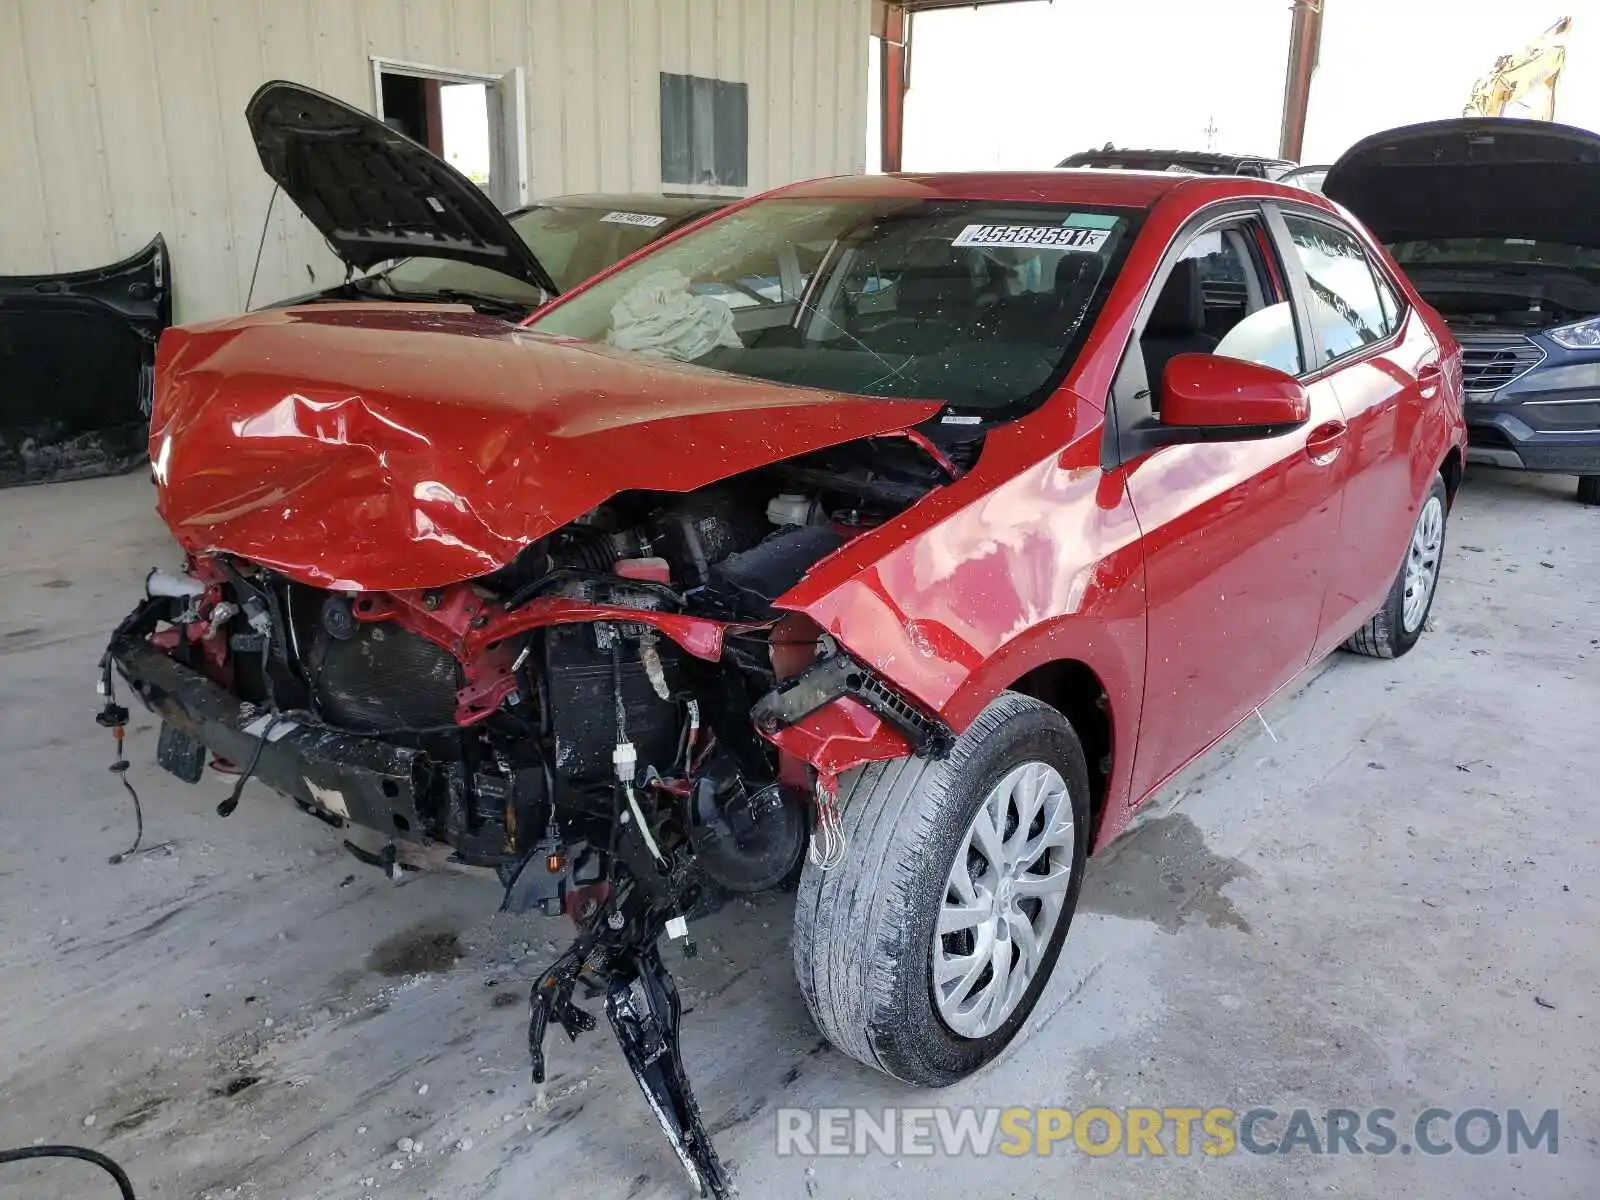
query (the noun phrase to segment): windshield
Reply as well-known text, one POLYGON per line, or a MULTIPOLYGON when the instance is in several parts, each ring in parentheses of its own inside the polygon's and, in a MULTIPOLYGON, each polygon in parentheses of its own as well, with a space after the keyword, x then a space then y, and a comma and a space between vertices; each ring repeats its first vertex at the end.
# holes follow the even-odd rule
POLYGON ((1392 244, 1388 248, 1397 261, 1406 265, 1467 266, 1510 265, 1545 265, 1582 270, 1600 270, 1600 249, 1531 239, 1482 237, 1478 238, 1449 238, 1408 241, 1392 244))
POLYGON ((829 200, 776 198, 757 202, 680 238, 533 320, 533 329, 766 380, 872 396, 941 400, 951 407, 993 416, 1038 402, 1069 368, 1129 247, 1139 214, 1135 210, 892 198, 829 200))
MULTIPOLYGON (((593 208, 537 206, 508 216, 511 226, 527 244, 561 290, 566 291, 652 241, 672 222, 672 218, 661 214, 593 208)), ((415 257, 401 261, 382 274, 395 290, 408 293, 426 293, 452 290, 540 304, 545 298, 536 287, 484 267, 442 259, 415 257)))

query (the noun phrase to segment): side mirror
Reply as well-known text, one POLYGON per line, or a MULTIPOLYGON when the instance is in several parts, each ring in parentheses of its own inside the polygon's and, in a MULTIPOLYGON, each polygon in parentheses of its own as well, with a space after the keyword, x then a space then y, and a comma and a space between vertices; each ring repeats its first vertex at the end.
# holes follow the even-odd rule
POLYGON ((1187 353, 1174 356, 1166 365, 1161 383, 1160 422, 1166 429, 1194 431, 1194 440, 1242 440, 1275 435, 1305 423, 1310 416, 1310 401, 1304 386, 1290 374, 1258 363, 1211 354, 1187 353))

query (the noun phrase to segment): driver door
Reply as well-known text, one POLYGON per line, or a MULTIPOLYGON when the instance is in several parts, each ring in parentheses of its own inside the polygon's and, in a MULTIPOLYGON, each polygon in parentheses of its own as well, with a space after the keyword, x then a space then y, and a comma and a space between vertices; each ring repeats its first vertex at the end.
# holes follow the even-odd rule
MULTIPOLYGON (((1307 665, 1315 642, 1340 520, 1341 491, 1326 454, 1344 427, 1332 386, 1310 381, 1311 419, 1293 431, 1256 440, 1178 445, 1153 450, 1119 465, 1144 541, 1148 608, 1146 690, 1133 774, 1133 795, 1141 798, 1214 743, 1307 665)), ((1156 276, 1114 389, 1118 429, 1150 416, 1159 406, 1159 372, 1175 353, 1221 353, 1304 375, 1300 322, 1272 241, 1258 210, 1251 208, 1205 222, 1180 241, 1156 276), (1211 297, 1204 286, 1207 277, 1230 284, 1211 297)))

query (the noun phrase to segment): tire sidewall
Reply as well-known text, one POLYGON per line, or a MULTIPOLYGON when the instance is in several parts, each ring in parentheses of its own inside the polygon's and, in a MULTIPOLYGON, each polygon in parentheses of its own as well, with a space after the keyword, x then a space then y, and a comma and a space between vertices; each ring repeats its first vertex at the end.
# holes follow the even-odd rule
POLYGON ((1053 710, 1038 705, 1011 716, 999 734, 982 739, 965 754, 950 760, 945 804, 924 841, 924 860, 912 894, 907 897, 902 946, 891 949, 893 987, 901 1017, 892 1028, 880 1030, 874 1042, 908 1041, 893 1058, 913 1057, 925 1066, 921 1081, 941 1086, 964 1078, 996 1058, 1022 1029, 1049 980, 1069 930, 1082 885, 1089 838, 1088 775, 1083 750, 1068 724, 1053 710), (991 1034, 973 1040, 953 1033, 939 1015, 933 998, 932 953, 938 917, 954 857, 986 796, 1009 771, 1027 761, 1043 761, 1056 769, 1066 783, 1074 817, 1073 873, 1059 919, 1027 991, 1009 1018, 991 1034))

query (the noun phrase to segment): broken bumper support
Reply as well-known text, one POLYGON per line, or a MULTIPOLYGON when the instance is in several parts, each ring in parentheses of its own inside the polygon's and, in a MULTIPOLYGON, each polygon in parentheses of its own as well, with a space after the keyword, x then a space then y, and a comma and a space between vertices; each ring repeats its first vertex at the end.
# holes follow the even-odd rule
POLYGON ((794 724, 843 696, 856 700, 904 736, 916 754, 934 759, 948 756, 956 736, 944 721, 919 709, 848 654, 839 653, 816 664, 759 700, 750 714, 759 731, 770 736, 794 724))
MULTIPOLYGON (((283 718, 267 733, 268 713, 261 707, 242 702, 206 677, 182 665, 138 637, 124 634, 114 638, 108 650, 117 668, 143 702, 169 726, 231 763, 247 763, 260 746, 255 777, 322 815, 336 817, 397 838, 424 828, 417 808, 424 766, 422 753, 377 739, 352 736, 283 718)), ((189 773, 173 772, 193 783, 189 773)))
POLYGON ((596 1027, 595 1018, 571 1002, 580 971, 586 969, 605 988, 607 1017, 636 1081, 700 1195, 726 1200, 734 1193, 704 1123, 683 1068, 679 1042, 682 1007, 677 989, 661 958, 657 943, 671 916, 667 909, 647 903, 634 888, 624 888, 599 912, 573 944, 536 982, 530 996, 529 1045, 534 1083, 545 1082, 544 1038, 552 1018, 572 1039, 596 1027))

